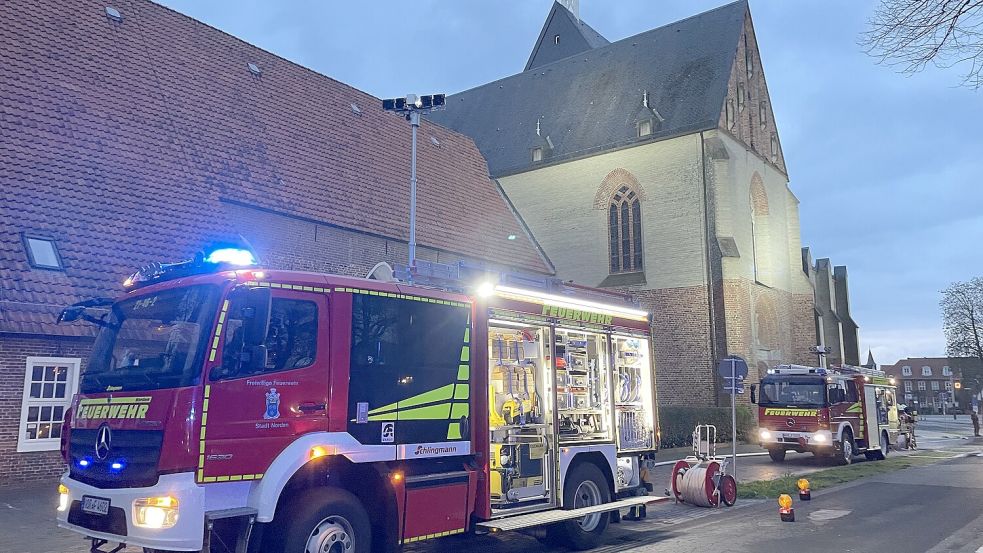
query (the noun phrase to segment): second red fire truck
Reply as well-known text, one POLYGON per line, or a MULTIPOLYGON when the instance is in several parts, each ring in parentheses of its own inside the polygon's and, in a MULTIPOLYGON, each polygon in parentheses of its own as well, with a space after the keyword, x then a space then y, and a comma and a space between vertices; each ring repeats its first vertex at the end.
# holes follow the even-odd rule
POLYGON ((497 277, 465 294, 403 283, 251 268, 248 252, 221 250, 189 262, 149 267, 129 278, 122 298, 84 302, 65 310, 63 320, 87 320, 101 327, 63 434, 63 452, 69 468, 61 482, 57 524, 91 538, 94 552, 113 542, 141 546, 150 551, 204 551, 215 550, 301 553, 380 550, 442 536, 543 526, 547 537, 577 548, 593 547, 619 509, 634 508, 637 516, 651 500, 643 477, 658 445, 648 314, 631 305, 625 297, 542 278, 497 277))
POLYGON ((850 464, 855 455, 863 454, 869 459, 884 459, 897 441, 899 423, 895 384, 883 371, 846 365, 822 368, 793 365, 779 365, 769 371, 752 390, 751 400, 758 404, 759 440, 774 462, 783 462, 787 451, 808 452, 850 464))

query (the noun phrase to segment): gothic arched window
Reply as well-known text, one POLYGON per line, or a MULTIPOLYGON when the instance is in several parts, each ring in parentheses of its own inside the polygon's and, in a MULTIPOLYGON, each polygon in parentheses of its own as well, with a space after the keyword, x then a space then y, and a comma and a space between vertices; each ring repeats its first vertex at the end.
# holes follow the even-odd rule
POLYGON ((639 199, 636 193, 627 186, 621 186, 611 199, 609 206, 609 233, 610 273, 636 272, 642 270, 641 216, 639 199))

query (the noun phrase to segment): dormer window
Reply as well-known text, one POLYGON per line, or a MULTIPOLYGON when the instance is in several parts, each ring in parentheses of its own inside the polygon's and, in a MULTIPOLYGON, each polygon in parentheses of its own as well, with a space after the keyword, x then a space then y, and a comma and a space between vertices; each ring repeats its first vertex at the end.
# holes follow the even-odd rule
POLYGON ((44 237, 27 235, 23 236, 23 241, 29 262, 32 267, 39 268, 57 270, 64 269, 54 239, 44 237))
POLYGON ((922 369, 922 376, 932 376, 932 368, 929 366, 923 366, 922 369))
POLYGON ((912 376, 912 370, 910 366, 903 366, 902 369, 902 376, 912 376))
POLYGON ((643 137, 648 136, 652 134, 652 119, 647 119, 645 120, 639 121, 637 130, 638 134, 638 137, 643 137))
POLYGON ((536 147, 531 150, 532 161, 537 162, 542 161, 543 157, 543 149, 540 147, 536 147))

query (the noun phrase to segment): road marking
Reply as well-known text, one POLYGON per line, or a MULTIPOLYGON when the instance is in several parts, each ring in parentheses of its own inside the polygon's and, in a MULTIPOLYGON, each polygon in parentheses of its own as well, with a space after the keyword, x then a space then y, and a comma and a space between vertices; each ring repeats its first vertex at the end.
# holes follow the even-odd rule
POLYGON ((915 458, 938 459, 954 459, 962 457, 962 455, 944 456, 917 455, 911 455, 911 457, 915 458))
POLYGON ((808 518, 814 521, 821 522, 837 519, 850 514, 853 511, 849 510, 821 509, 808 514, 808 518))

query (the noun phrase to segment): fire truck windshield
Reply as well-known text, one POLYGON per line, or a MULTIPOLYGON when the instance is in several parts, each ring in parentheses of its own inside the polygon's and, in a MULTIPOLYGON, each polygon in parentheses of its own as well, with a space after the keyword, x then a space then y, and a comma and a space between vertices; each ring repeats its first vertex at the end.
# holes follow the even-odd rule
POLYGON ((824 380, 817 378, 770 376, 763 379, 760 385, 760 392, 759 405, 774 407, 823 407, 826 403, 826 384, 824 380))
POLYGON ((215 286, 201 285, 164 290, 126 299, 114 304, 106 326, 102 328, 95 342, 88 365, 81 378, 80 389, 81 393, 95 393, 111 391, 151 390, 192 385, 200 374, 201 359, 215 315, 219 290, 215 286))

